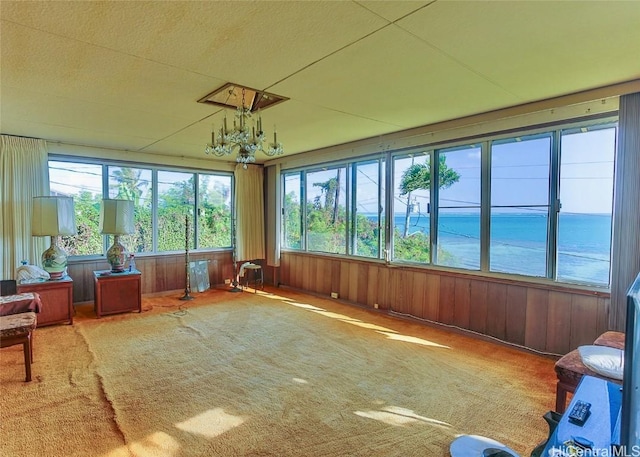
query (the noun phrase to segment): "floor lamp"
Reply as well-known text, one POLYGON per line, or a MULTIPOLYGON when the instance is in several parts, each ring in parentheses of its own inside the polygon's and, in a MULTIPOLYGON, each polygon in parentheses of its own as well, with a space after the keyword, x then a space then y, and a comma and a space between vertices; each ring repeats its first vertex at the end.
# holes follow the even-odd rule
POLYGON ((185 288, 184 295, 179 300, 192 300, 194 297, 190 295, 191 289, 190 282, 190 271, 189 250, 190 236, 189 221, 189 217, 187 213, 185 216, 185 288))
POLYGON ((241 292, 243 291, 241 287, 239 287, 239 283, 237 263, 237 239, 236 222, 236 218, 235 211, 233 211, 232 216, 232 252, 233 260, 234 276, 232 286, 229 290, 229 292, 241 292))
POLYGON ((102 235, 114 235, 113 245, 107 250, 107 261, 111 265, 113 273, 120 273, 124 271, 126 253, 126 249, 120 242, 120 236, 127 234, 134 233, 135 229, 134 224, 134 204, 132 200, 114 199, 104 199, 102 202, 99 227, 102 235))
POLYGON ((49 196, 33 197, 32 222, 32 236, 51 236, 51 244, 49 248, 44 251, 41 258, 43 269, 49 273, 50 279, 55 280, 61 279, 66 275, 67 261, 67 255, 65 251, 57 245, 58 236, 68 236, 76 234, 75 214, 73 197, 49 196))

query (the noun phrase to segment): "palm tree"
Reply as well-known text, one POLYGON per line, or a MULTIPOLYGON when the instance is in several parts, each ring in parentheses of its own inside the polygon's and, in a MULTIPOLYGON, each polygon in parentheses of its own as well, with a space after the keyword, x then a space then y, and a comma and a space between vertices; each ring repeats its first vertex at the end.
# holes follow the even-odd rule
MULTIPOLYGON (((421 189, 424 190, 429 190, 431 186, 431 172, 430 163, 425 163, 413 164, 403 172, 400 185, 401 196, 407 195, 407 205, 404 229, 404 237, 408 237, 408 231, 411 208, 410 202, 411 198, 411 192, 421 189)), ((446 156, 440 155, 438 161, 438 183, 441 190, 449 187, 460 180, 460 176, 457 172, 446 165, 446 156)))

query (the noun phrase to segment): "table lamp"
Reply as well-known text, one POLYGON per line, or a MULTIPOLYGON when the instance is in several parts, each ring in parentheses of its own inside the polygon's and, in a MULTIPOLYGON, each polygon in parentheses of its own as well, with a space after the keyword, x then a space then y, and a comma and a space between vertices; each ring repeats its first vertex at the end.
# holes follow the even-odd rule
POLYGON ((107 261, 111 265, 113 273, 123 272, 126 256, 126 250, 119 240, 121 235, 129 234, 134 232, 134 205, 132 200, 112 199, 104 199, 102 203, 100 217, 100 228, 101 234, 114 235, 113 245, 107 250, 107 261))
POLYGON ((74 202, 72 197, 52 196, 41 196, 33 198, 32 222, 32 236, 51 236, 51 244, 49 248, 44 251, 41 258, 43 269, 49 273, 50 279, 55 280, 63 278, 66 272, 67 264, 67 255, 65 251, 59 247, 57 242, 60 235, 67 236, 76 234, 74 202))

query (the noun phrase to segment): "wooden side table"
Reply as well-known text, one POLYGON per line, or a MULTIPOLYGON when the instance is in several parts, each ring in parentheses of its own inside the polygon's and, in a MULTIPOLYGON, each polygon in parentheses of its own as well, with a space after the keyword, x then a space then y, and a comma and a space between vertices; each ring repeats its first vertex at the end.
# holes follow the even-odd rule
POLYGON ((17 288, 19 293, 35 292, 39 294, 42 302, 42 311, 37 314, 37 327, 63 323, 73 324, 73 281, 71 277, 66 276, 59 280, 50 280, 33 283, 27 283, 19 284, 17 288))
POLYGON ((94 271, 95 301, 94 310, 98 318, 105 315, 135 311, 141 312, 141 274, 138 270, 126 271, 119 273, 113 273, 109 270, 102 271, 94 271))

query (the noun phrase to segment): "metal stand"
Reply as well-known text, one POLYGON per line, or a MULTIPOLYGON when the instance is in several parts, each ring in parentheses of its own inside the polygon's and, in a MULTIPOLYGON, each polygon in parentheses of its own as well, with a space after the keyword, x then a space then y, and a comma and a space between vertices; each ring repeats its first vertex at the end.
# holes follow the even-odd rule
POLYGON ((233 245, 232 247, 233 255, 234 277, 232 283, 232 287, 227 291, 236 293, 239 292, 243 292, 243 288, 239 287, 238 274, 237 261, 236 242, 237 244, 236 235, 237 237, 236 230, 236 225, 235 212, 232 216, 232 241, 233 245))
POLYGON ((179 300, 192 300, 194 297, 190 295, 191 290, 190 287, 189 249, 189 219, 188 214, 185 217, 185 291, 184 295, 179 300))

